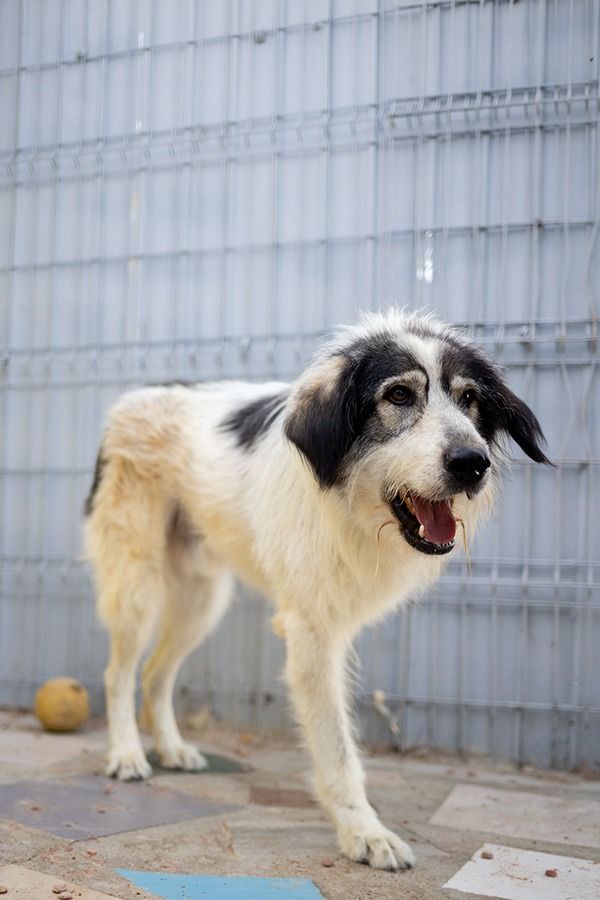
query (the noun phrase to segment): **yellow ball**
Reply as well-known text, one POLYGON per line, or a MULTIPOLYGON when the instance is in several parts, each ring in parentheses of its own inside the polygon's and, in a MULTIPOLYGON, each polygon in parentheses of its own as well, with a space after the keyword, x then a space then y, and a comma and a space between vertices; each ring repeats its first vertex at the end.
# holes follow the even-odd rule
POLYGON ((90 710, 90 704, 88 692, 84 686, 74 679, 67 677, 58 677, 47 681, 39 689, 36 695, 34 709, 35 714, 45 729, 52 732, 68 732, 75 731, 83 725, 88 718, 90 710))

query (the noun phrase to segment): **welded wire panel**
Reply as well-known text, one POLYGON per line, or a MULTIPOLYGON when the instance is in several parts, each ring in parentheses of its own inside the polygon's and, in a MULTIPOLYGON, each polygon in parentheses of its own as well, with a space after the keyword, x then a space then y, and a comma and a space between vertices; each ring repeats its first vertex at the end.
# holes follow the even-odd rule
MULTIPOLYGON (((89 574, 80 560, 82 504, 90 482, 104 413, 121 391, 139 384, 176 379, 295 377, 322 336, 337 322, 350 322, 360 310, 400 303, 430 309, 466 328, 507 369, 510 383, 539 413, 556 469, 540 469, 519 456, 498 502, 497 513, 472 543, 470 565, 454 560, 436 591, 361 639, 360 709, 365 737, 374 740, 491 752, 501 757, 561 766, 599 764, 600 545, 594 517, 600 505, 598 391, 600 0, 389 0, 265 0, 259 3, 146 0, 5 0, 0 5, 0 565, 0 703, 29 704, 39 680, 64 671, 87 682, 99 706, 106 643, 94 617, 89 574), (383 689, 398 726, 394 731, 371 703, 372 690, 383 689)), ((209 702, 221 717, 262 727, 290 727, 280 680, 284 649, 270 631, 268 607, 246 595, 211 641, 183 667, 181 703, 209 702)))

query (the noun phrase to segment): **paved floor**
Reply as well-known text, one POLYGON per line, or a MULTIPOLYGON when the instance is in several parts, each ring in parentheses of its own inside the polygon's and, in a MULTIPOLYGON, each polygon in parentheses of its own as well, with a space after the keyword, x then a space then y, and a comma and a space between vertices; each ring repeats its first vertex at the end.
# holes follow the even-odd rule
POLYGON ((241 770, 192 774, 157 772, 149 783, 124 785, 105 778, 101 771, 105 737, 102 723, 93 724, 76 736, 45 735, 30 716, 0 712, 0 883, 8 888, 7 897, 42 900, 61 896, 92 900, 105 896, 128 900, 162 897, 270 897, 254 877, 305 880, 276 883, 281 897, 323 896, 329 900, 375 900, 486 897, 507 897, 558 900, 600 898, 600 781, 571 774, 518 771, 506 765, 416 755, 365 754, 369 796, 385 822, 411 843, 417 854, 417 868, 405 874, 389 874, 351 863, 338 854, 332 829, 309 795, 307 756, 292 743, 209 727, 191 736, 202 749, 237 763, 241 770), (210 888, 194 894, 192 875, 214 876, 210 888))

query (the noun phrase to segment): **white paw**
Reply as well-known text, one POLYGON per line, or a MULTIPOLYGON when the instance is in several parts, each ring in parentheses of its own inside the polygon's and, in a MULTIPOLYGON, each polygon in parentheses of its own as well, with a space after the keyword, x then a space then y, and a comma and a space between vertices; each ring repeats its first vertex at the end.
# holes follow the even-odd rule
POLYGON ((192 744, 181 742, 167 748, 159 751, 160 760, 163 767, 171 769, 176 769, 188 771, 200 771, 208 768, 208 763, 206 759, 192 744))
POLYGON ((414 854, 410 847, 395 834, 383 826, 377 821, 368 821, 364 823, 355 823, 339 829, 338 838, 342 852, 352 860, 367 864, 374 868, 392 871, 408 869, 413 867, 415 860, 414 854))
POLYGON ((124 750, 120 749, 111 751, 109 754, 108 764, 106 770, 106 775, 126 781, 147 779, 152 773, 152 769, 145 756, 141 747, 134 750, 124 750))

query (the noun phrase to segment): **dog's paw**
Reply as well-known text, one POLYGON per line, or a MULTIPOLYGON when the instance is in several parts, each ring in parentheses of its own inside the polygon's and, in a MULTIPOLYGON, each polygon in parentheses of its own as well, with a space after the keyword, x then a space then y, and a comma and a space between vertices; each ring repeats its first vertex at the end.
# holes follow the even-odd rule
POLYGON ((141 780, 146 779, 152 774, 152 769, 145 756, 142 749, 137 749, 129 751, 116 750, 110 752, 106 772, 107 775, 124 781, 141 780))
POLYGON ((191 771, 202 771, 208 767, 208 763, 205 757, 191 744, 182 742, 162 750, 159 753, 161 764, 164 768, 191 771))
POLYGON ((395 834, 377 822, 370 822, 363 825, 355 825, 343 828, 337 833, 342 852, 353 861, 367 864, 374 868, 392 871, 411 869, 416 859, 410 847, 395 834))

